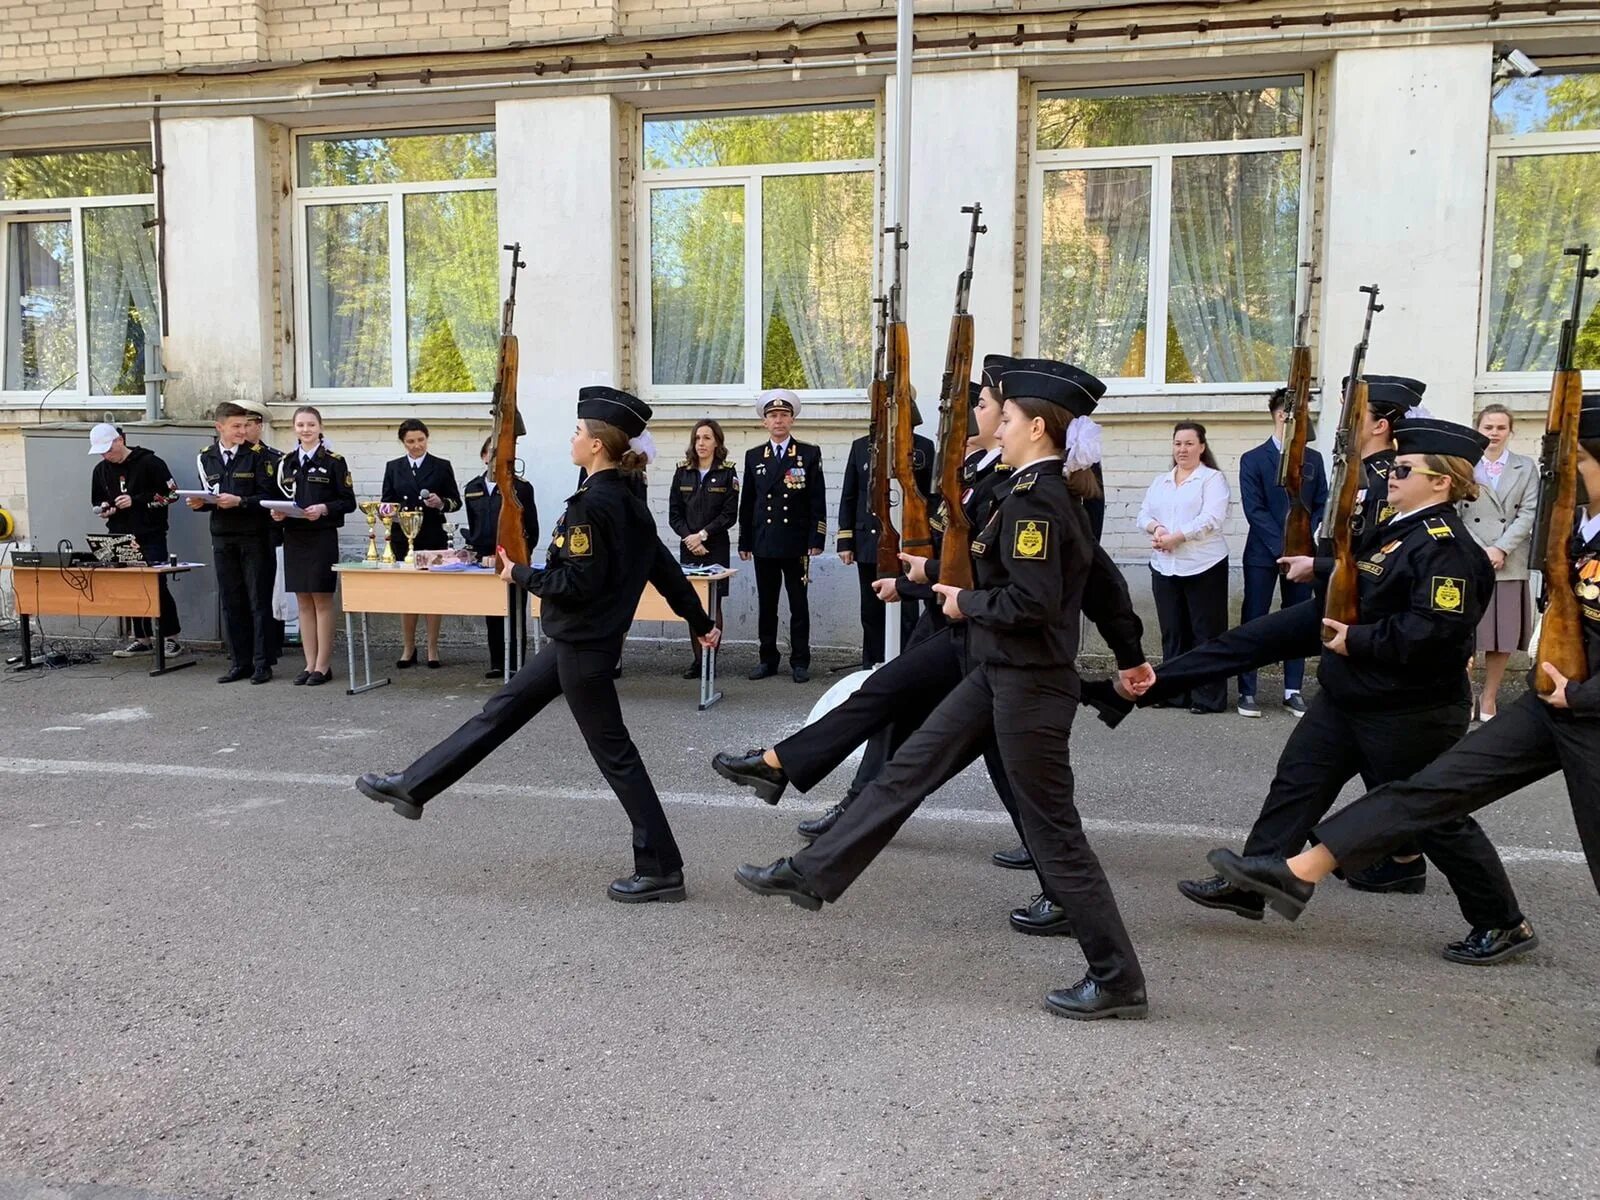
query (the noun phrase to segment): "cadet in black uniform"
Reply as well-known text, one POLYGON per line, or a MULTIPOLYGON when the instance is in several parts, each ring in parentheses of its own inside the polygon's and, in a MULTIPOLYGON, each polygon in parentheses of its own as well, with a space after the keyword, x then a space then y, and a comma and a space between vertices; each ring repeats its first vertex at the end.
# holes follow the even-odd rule
POLYGON ((1073 801, 1069 738, 1077 701, 1076 659, 1081 600, 1094 549, 1087 518, 1062 476, 1061 455, 1069 419, 1093 406, 1096 381, 1066 364, 1034 362, 1001 377, 1006 409, 1001 424, 1002 453, 1017 466, 1010 489, 973 541, 975 587, 966 591, 936 583, 948 619, 969 623, 968 648, 974 668, 902 747, 836 827, 803 853, 761 869, 747 864, 736 873, 741 884, 763 894, 784 895, 808 909, 838 898, 866 862, 858 855, 827 875, 813 876, 808 867, 824 843, 860 823, 864 850, 882 849, 917 803, 946 781, 991 735, 996 738, 1044 889, 1067 910, 1090 969, 1082 981, 1046 996, 1051 1010, 1072 1018, 1143 1017, 1147 1009, 1143 974, 1103 872, 1085 837, 1073 801))
POLYGON ((622 718, 612 672, 647 580, 710 648, 717 644, 718 635, 670 551, 658 540, 653 517, 623 477, 643 469, 642 457, 629 443, 644 431, 651 410, 640 399, 610 387, 592 386, 580 388, 571 458, 590 472, 556 524, 544 568, 506 563, 502 574, 540 598, 546 644, 473 718, 399 774, 361 776, 357 789, 409 819, 421 818, 423 805, 466 774, 558 696, 564 696, 590 752, 630 818, 636 872, 609 885, 608 896, 623 903, 685 898, 681 855, 656 792, 622 718))
POLYGON ((791 438, 792 423, 800 413, 798 397, 786 388, 764 392, 757 407, 770 436, 767 442, 746 452, 740 508, 738 549, 741 560, 753 560, 757 586, 760 663, 748 678, 763 679, 778 673, 777 622, 779 585, 787 592, 790 611, 790 666, 795 682, 808 682, 810 658, 808 597, 809 559, 822 551, 826 533, 826 499, 820 448, 791 438))
MULTIPOLYGON (((272 600, 268 612, 268 663, 274 668, 278 663, 286 638, 286 619, 279 615, 280 597, 284 599, 283 612, 287 613, 287 590, 283 588, 283 536, 281 524, 269 521, 268 529, 273 552, 271 591, 272 600)), ((265 407, 253 401, 245 400, 239 404, 247 410, 246 439, 252 446, 265 453, 272 463, 275 477, 280 476, 283 453, 264 441, 264 424, 267 414, 265 407)))
POLYGON ((262 499, 278 499, 275 458, 263 446, 247 441, 248 410, 226 401, 214 411, 217 438, 198 455, 197 465, 202 487, 216 495, 214 502, 191 497, 190 509, 211 508, 209 521, 230 669, 217 680, 225 684, 248 678, 255 685, 271 680, 272 645, 270 628, 275 561, 268 510, 259 507, 262 499))
MULTIPOLYGON (((469 547, 483 560, 496 554, 498 524, 502 498, 496 489, 491 470, 468 482, 462 494, 467 518, 466 534, 469 547)), ((507 633, 505 616, 485 616, 490 663, 485 679, 504 676, 507 633)), ((518 477, 515 481, 516 494, 521 503, 523 531, 530 550, 538 545, 539 527, 533 485, 528 481, 518 477)), ((480 451, 480 459, 488 466, 492 439, 486 439, 480 451)), ((517 660, 525 655, 525 647, 516 646, 517 660)), ((512 639, 518 638, 519 631, 515 627, 511 631, 512 639)))
MULTIPOLYGON (((420 510, 424 519, 414 549, 448 549, 451 542, 444 515, 461 509, 461 497, 451 463, 428 452, 430 433, 424 421, 413 418, 402 421, 397 432, 407 454, 387 462, 380 495, 381 501, 405 510, 420 510)), ((395 667, 403 670, 417 665, 416 635, 417 614, 402 615, 403 648, 395 667)), ((427 613, 427 667, 440 668, 439 640, 442 617, 427 613)), ((396 524, 390 535, 395 558, 403 558, 412 546, 396 524)))
MULTIPOLYGON (((1444 752, 1465 733, 1470 717, 1470 686, 1466 671, 1478 621, 1495 579, 1487 557, 1462 526, 1453 504, 1476 489, 1472 469, 1488 439, 1463 425, 1412 418, 1396 426, 1398 456, 1390 475, 1386 502, 1397 510, 1365 541, 1359 566, 1358 624, 1347 626, 1322 618, 1337 635, 1323 650, 1319 665, 1320 690, 1284 746, 1269 794, 1246 844, 1245 854, 1284 856, 1298 851, 1349 780, 1359 774, 1369 787, 1410 776, 1444 752)), ((1430 828, 1416 843, 1447 876, 1470 927, 1497 932, 1495 948, 1482 954, 1466 943, 1453 944, 1445 953, 1456 961, 1481 962, 1530 946, 1534 939, 1491 841, 1469 816, 1430 828)), ((1180 891, 1197 904, 1260 920, 1263 898, 1215 877, 1180 882, 1180 891)))
POLYGON ((293 413, 298 447, 276 464, 281 493, 307 514, 304 519, 288 518, 279 510, 270 514, 280 526, 283 539, 285 588, 296 595, 301 642, 307 666, 293 679, 295 685, 319 686, 331 680, 337 576, 333 568, 339 558, 339 533, 346 515, 357 510, 350 469, 343 458, 323 443, 320 411, 305 405, 293 413))
MULTIPOLYGON (((168 560, 168 509, 178 499, 175 480, 165 462, 146 447, 128 447, 120 427, 103 422, 92 428, 89 453, 101 458, 92 471, 91 501, 107 524, 109 534, 134 536, 146 564, 165 565, 168 560)), ((151 637, 166 638, 165 655, 180 653, 181 648, 174 639, 182 629, 166 575, 158 575, 158 628, 153 631, 149 618, 133 619, 133 644, 112 653, 115 658, 152 653, 151 637)))
MULTIPOLYGON (((873 452, 871 436, 856 438, 849 450, 841 488, 836 551, 843 564, 856 566, 863 633, 862 668, 884 661, 885 604, 877 597, 872 586, 877 577, 876 559, 878 550, 879 524, 870 507, 871 493, 870 484, 873 452)), ((934 449, 931 439, 914 433, 912 458, 916 485, 925 498, 931 498, 934 449)), ((901 647, 908 645, 917 621, 918 604, 900 603, 901 647)), ((921 417, 914 407, 913 424, 921 425, 921 417)))
MULTIPOLYGON (((668 504, 668 524, 680 540, 678 560, 688 565, 729 567, 731 556, 730 532, 739 517, 739 490, 737 468, 727 453, 723 430, 717 421, 705 418, 693 427, 686 455, 679 463, 672 481, 668 504)), ((702 672, 701 645, 693 638, 694 660, 683 672, 684 679, 699 678, 702 672)), ((715 584, 720 599, 728 594, 727 579, 715 584)), ((722 630, 722 613, 719 605, 716 617, 716 629, 722 630)))

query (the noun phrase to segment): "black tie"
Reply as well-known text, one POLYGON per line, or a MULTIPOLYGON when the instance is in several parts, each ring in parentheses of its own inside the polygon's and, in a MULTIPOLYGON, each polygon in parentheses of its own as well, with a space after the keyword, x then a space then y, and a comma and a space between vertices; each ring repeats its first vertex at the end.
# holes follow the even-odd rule
POLYGON ((233 450, 226 450, 223 452, 224 462, 225 466, 231 465, 233 454, 233 450))

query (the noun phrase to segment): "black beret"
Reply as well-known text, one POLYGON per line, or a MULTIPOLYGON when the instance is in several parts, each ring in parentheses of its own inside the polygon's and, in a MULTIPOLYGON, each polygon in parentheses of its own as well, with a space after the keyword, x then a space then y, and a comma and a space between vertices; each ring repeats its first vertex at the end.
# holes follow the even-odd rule
POLYGON ((577 416, 581 419, 594 419, 619 427, 631 440, 643 433, 653 413, 649 405, 629 393, 608 386, 594 385, 580 388, 578 393, 577 416))
MULTIPOLYGON (((1420 405, 1427 385, 1420 381, 1406 377, 1388 375, 1368 374, 1363 376, 1368 385, 1368 407, 1376 416, 1393 421, 1405 415, 1407 411, 1420 405)), ((1341 390, 1348 388, 1349 376, 1341 380, 1341 390)))
POLYGON ((967 438, 978 436, 979 429, 976 411, 981 401, 981 394, 983 385, 977 382, 969 382, 967 426, 967 438))
POLYGON ((1094 410, 1107 386, 1095 376, 1071 364, 1049 359, 1016 359, 1001 376, 1000 385, 1001 395, 1007 398, 1033 397, 1057 404, 1077 416, 1087 416, 1094 410))
POLYGON ((1470 427, 1453 422, 1430 418, 1408 418, 1397 421, 1394 427, 1397 454, 1427 454, 1452 456, 1477 464, 1489 443, 1488 438, 1470 427))
POLYGON ((982 369, 982 387, 998 388, 1000 377, 1018 361, 1010 355, 991 354, 984 357, 982 369))
POLYGON ((1586 441, 1600 439, 1600 392, 1583 393, 1579 422, 1578 439, 1586 441))

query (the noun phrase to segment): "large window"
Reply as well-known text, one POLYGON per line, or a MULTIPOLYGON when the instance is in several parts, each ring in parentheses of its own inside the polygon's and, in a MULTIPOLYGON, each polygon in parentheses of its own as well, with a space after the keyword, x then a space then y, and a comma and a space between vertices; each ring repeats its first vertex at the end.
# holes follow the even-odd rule
POLYGON ((1306 155, 1306 88, 1303 76, 1214 83, 1044 91, 1038 97, 1029 207, 1028 344, 1040 354, 1067 359, 1123 386, 1197 391, 1275 386, 1284 380, 1293 336, 1296 275, 1302 232, 1301 198, 1306 155))
MULTIPOLYGON (((1515 388, 1546 385, 1534 376, 1554 369, 1561 323, 1570 313, 1575 262, 1563 249, 1587 241, 1600 257, 1600 74, 1558 71, 1502 83, 1492 101, 1491 150, 1491 219, 1488 237, 1482 365, 1491 385, 1515 388)), ((1600 373, 1600 288, 1590 284, 1585 292, 1584 321, 1577 340, 1577 366, 1600 373)))
POLYGON ((313 398, 391 400, 398 395, 436 400, 467 396, 476 399, 492 391, 497 360, 500 243, 495 195, 495 144, 493 131, 470 129, 303 136, 298 139, 296 207, 303 246, 296 259, 301 390, 313 398))
POLYGON ((639 239, 647 269, 639 273, 640 377, 650 394, 667 398, 746 397, 769 387, 857 396, 870 376, 872 312, 870 303, 876 238, 876 111, 867 103, 822 108, 644 116, 639 239))
POLYGON ((0 279, 5 303, 0 312, 0 393, 70 404, 101 396, 142 394, 146 335, 155 336, 158 323, 150 148, 130 147, 40 152, 0 152, 0 279))

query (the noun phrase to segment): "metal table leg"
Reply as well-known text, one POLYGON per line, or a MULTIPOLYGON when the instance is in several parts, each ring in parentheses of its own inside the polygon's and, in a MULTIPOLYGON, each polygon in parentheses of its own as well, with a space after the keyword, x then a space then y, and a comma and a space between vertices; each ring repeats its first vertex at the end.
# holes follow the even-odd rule
POLYGON ((368 619, 366 612, 361 613, 361 635, 364 670, 364 683, 354 686, 354 664, 353 641, 351 637, 350 616, 347 611, 346 615, 347 631, 347 648, 352 687, 347 688, 347 695, 359 694, 388 684, 391 680, 387 677, 375 681, 372 676, 368 619))
POLYGON ((29 615, 19 613, 21 640, 21 662, 10 668, 11 671, 29 671, 43 668, 47 664, 34 661, 32 654, 32 635, 29 615))
MULTIPOLYGON (((698 705, 698 711, 704 711, 722 699, 722 693, 715 690, 717 648, 705 648, 702 655, 700 699, 698 705)), ((715 628, 720 623, 721 596, 716 581, 708 581, 708 609, 715 628)))

